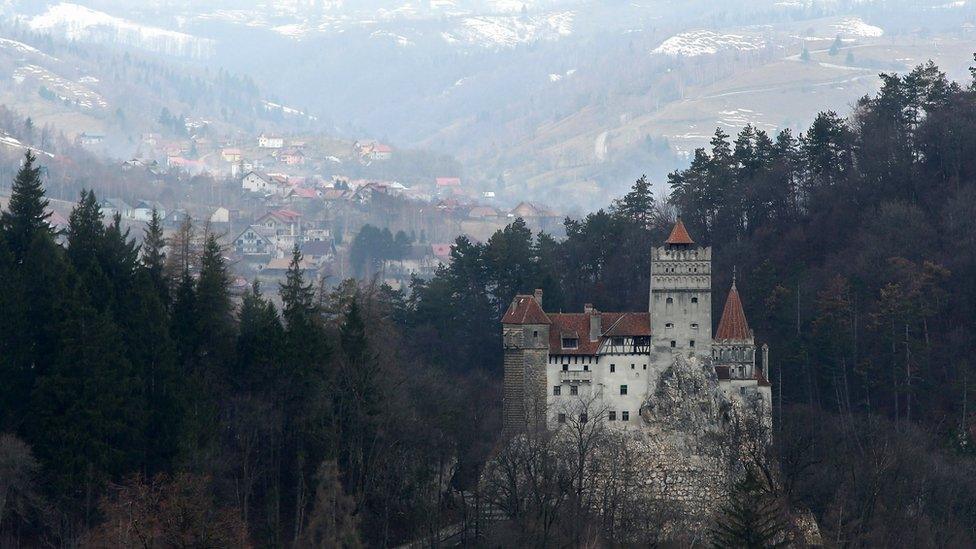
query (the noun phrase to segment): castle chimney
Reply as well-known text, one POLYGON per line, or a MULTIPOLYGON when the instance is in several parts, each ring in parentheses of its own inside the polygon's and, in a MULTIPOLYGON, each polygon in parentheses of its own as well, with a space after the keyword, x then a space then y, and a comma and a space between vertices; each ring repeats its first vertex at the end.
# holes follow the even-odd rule
POLYGON ((595 309, 592 304, 588 303, 584 305, 584 314, 589 315, 589 338, 591 342, 597 342, 602 334, 602 318, 598 310, 595 309))
POLYGON ((541 289, 535 289, 534 293, 534 297, 540 307, 544 306, 543 305, 543 290, 541 289))

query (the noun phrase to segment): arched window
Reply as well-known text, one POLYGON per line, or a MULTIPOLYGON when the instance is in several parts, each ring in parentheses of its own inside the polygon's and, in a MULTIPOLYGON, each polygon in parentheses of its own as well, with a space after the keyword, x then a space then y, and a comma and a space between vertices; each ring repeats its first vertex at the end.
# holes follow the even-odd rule
POLYGON ((669 297, 666 300, 666 304, 671 305, 669 304, 673 304, 673 298, 669 297))

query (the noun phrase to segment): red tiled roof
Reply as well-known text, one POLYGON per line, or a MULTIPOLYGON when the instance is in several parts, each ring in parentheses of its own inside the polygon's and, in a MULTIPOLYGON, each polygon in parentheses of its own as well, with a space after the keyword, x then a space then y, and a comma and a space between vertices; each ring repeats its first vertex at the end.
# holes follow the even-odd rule
POLYGON ((669 236, 665 243, 668 244, 694 244, 694 243, 683 223, 679 217, 669 236))
POLYGON ((550 330, 550 354, 593 355, 597 354, 602 343, 607 337, 640 336, 650 336, 650 313, 627 313, 601 312, 601 327, 603 332, 597 341, 590 341, 589 333, 590 327, 589 313, 561 313, 548 315, 552 322, 550 330), (578 347, 574 349, 562 349, 562 337, 570 337, 578 339, 578 347))
POLYGON ((296 220, 301 217, 301 214, 292 210, 286 209, 282 209, 271 213, 277 217, 288 220, 296 220))
POLYGON ((751 332, 749 328, 735 283, 734 281, 727 298, 722 316, 714 340, 745 340, 751 338, 751 332))
POLYGON ((503 324, 551 324, 550 319, 542 309, 535 297, 531 295, 517 295, 501 320, 503 324))
POLYGON ((436 186, 460 186, 461 182, 460 178, 456 177, 436 177, 436 186))

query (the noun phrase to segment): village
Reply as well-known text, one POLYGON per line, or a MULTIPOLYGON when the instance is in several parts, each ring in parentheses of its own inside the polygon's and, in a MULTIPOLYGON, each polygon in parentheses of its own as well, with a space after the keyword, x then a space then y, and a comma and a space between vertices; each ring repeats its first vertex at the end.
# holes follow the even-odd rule
MULTIPOLYGON (((314 278, 329 285, 351 277, 377 279, 395 288, 406 289, 412 277, 427 278, 450 259, 451 244, 460 234, 476 241, 486 241, 495 231, 521 217, 531 229, 561 235, 563 216, 540 203, 507 201, 492 190, 476 190, 457 173, 438 173, 435 167, 416 168, 426 158, 412 151, 400 151, 375 139, 346 142, 314 136, 288 136, 266 133, 221 143, 206 137, 167 140, 158 133, 144 134, 133 157, 119 164, 126 177, 142 171, 150 180, 178 176, 189 181, 207 179, 211 188, 206 200, 169 192, 159 199, 105 196, 100 206, 107 222, 117 214, 135 236, 150 219, 154 208, 160 213, 167 236, 175 233, 188 218, 198 231, 211 231, 220 236, 235 276, 234 286, 243 290, 255 279, 266 285, 283 279, 296 245, 303 255, 302 267, 314 278), (378 238, 356 238, 367 225, 378 232, 378 238)), ((102 136, 83 133, 76 142, 87 149, 98 150, 102 136)), ((67 213, 56 208, 52 223, 65 225, 67 213)))

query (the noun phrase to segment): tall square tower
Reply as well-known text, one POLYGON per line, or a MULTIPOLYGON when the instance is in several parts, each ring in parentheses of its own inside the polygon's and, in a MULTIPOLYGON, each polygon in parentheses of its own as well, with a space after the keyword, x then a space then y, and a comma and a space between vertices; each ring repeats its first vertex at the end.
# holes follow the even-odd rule
POLYGON ((712 339, 711 302, 711 247, 703 247, 696 244, 689 234, 680 218, 664 244, 652 250, 649 307, 651 323, 651 345, 654 352, 661 353, 680 353, 686 355, 710 355, 712 339))

